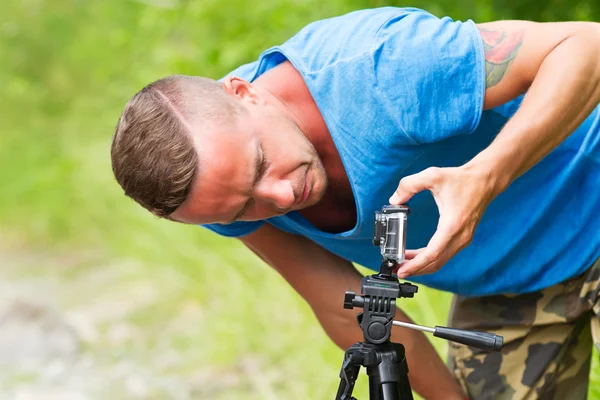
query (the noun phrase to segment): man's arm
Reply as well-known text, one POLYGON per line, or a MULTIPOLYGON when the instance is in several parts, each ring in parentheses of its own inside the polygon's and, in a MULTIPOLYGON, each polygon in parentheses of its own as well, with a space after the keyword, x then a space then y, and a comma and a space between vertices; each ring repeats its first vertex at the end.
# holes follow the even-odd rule
POLYGON ((528 91, 519 109, 500 132, 494 142, 465 165, 455 168, 431 168, 403 179, 390 202, 394 204, 404 203, 421 190, 431 190, 440 211, 440 218, 436 232, 426 247, 410 253, 411 260, 402 265, 398 272, 399 277, 435 272, 445 264, 451 257, 470 243, 476 227, 490 202, 517 178, 532 167, 555 148, 574 131, 600 102, 600 24, 583 22, 539 23, 524 21, 500 21, 478 25, 485 46, 487 85, 484 108, 494 108, 528 91))
MULTIPOLYGON (((496 84, 486 90, 485 105, 488 109, 501 104, 528 90, 519 109, 490 146, 471 161, 468 166, 482 171, 489 176, 496 195, 503 191, 514 180, 532 167, 555 148, 574 131, 600 102, 600 24, 580 22, 550 23, 535 23, 520 21, 501 21, 479 25, 483 38, 486 32, 505 34, 523 33, 523 45, 514 60, 514 65, 510 66, 496 84)), ((494 49, 490 48, 486 53, 486 62, 488 66, 494 49)))
MULTIPOLYGON (((360 294, 360 283, 362 276, 351 263, 335 255, 306 238, 285 233, 266 223, 256 231, 241 239, 250 249, 279 272, 287 281, 308 303, 330 338, 341 348, 345 350, 356 342, 364 340, 356 320, 357 311, 344 309, 342 305, 344 292, 348 289, 360 294)), ((392 340, 403 344, 406 350, 412 388, 426 399, 464 399, 464 395, 425 336, 420 332, 404 329, 392 329, 392 340), (437 384, 430 385, 433 378, 437 384)), ((395 318, 406 322, 411 320, 399 309, 395 318)))

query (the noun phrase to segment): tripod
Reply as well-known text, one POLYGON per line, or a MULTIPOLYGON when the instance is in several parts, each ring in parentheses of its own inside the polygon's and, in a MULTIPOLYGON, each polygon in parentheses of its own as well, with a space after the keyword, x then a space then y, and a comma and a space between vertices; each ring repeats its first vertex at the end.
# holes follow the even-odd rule
POLYGON ((501 351, 503 338, 492 333, 468 331, 438 326, 431 328, 393 320, 396 309, 396 298, 413 297, 419 288, 409 283, 400 283, 392 273, 404 256, 406 216, 409 208, 402 206, 385 206, 380 214, 376 212, 374 245, 381 246, 381 251, 384 258, 378 274, 366 276, 361 281, 361 295, 357 295, 353 292, 347 291, 344 298, 344 308, 351 309, 358 306, 364 310, 357 315, 358 323, 363 332, 364 342, 356 343, 346 350, 340 374, 340 380, 336 400, 357 400, 351 395, 361 366, 365 367, 369 380, 369 392, 371 400, 412 400, 413 398, 408 376, 408 367, 403 344, 390 342, 391 330, 393 325, 429 332, 438 337, 491 351, 501 351))
POLYGON ((365 366, 369 377, 369 386, 370 400, 388 400, 413 399, 408 376, 408 368, 403 345, 390 342, 391 329, 395 312, 395 303, 397 297, 413 297, 418 287, 409 283, 401 284, 390 274, 397 264, 391 260, 385 260, 382 265, 380 274, 362 278, 361 289, 365 296, 358 296, 352 292, 346 292, 344 302, 344 308, 351 309, 355 307, 360 307, 366 310, 358 314, 357 319, 363 331, 365 342, 359 342, 353 345, 346 351, 340 374, 341 381, 337 393, 336 400, 357 400, 351 396, 361 366, 365 366))

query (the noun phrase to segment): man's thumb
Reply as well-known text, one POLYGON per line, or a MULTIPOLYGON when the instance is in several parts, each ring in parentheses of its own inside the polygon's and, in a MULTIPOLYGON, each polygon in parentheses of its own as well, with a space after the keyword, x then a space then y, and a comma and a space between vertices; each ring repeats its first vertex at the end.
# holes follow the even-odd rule
POLYGON ((398 183, 398 187, 392 196, 389 201, 392 205, 404 204, 416 193, 420 192, 421 190, 425 189, 424 184, 422 181, 422 174, 416 174, 414 175, 410 175, 400 179, 400 183, 398 183))
POLYGON ((394 193, 389 199, 389 203, 392 205, 397 205, 405 203, 413 196, 413 191, 407 190, 405 182, 403 183, 402 179, 398 187, 394 193))
POLYGON ((400 204, 400 197, 396 192, 390 197, 389 202, 389 204, 393 205, 397 205, 400 204))
POLYGON ((389 199, 390 204, 395 205, 406 203, 415 194, 421 191, 429 189, 439 175, 440 168, 430 168, 413 175, 406 176, 401 179, 395 193, 389 199))

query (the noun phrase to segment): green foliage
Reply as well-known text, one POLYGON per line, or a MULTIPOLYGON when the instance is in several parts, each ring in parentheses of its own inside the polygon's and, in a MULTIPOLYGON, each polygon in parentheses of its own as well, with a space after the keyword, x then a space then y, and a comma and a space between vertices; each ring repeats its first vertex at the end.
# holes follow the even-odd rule
MULTIPOLYGON (((134 93, 149 82, 169 74, 192 74, 218 78, 242 63, 254 60, 263 49, 282 42, 308 22, 367 7, 390 5, 422 7, 434 13, 484 22, 495 19, 565 20, 570 18, 596 20, 600 17, 600 2, 589 0, 537 2, 532 0, 419 0, 412 2, 369 0, 292 1, 274 0, 260 2, 204 0, 116 0, 94 1, 72 0, 24 0, 0 5, 0 53, 3 59, 0 68, 0 183, 0 240, 3 247, 26 253, 37 252, 54 255, 95 253, 94 259, 112 265, 128 259, 144 265, 149 275, 162 276, 160 270, 174 269, 188 278, 181 293, 131 316, 132 323, 147 331, 145 350, 152 353, 155 339, 161 336, 160 322, 184 301, 196 301, 204 307, 207 327, 195 337, 170 337, 178 349, 204 348, 196 361, 218 365, 233 365, 246 354, 262 354, 264 365, 275 365, 293 376, 293 382, 282 380, 275 387, 278 398, 332 398, 342 354, 320 331, 311 312, 274 272, 267 269, 236 242, 219 238, 200 229, 157 220, 122 195, 111 174, 109 152, 112 131, 124 104, 134 93)), ((421 324, 442 324, 448 309, 449 295, 428 291, 406 304, 410 314, 421 324)), ((59 273, 67 279, 88 272, 86 265, 59 273)), ((357 388, 359 397, 366 398, 364 383, 357 388)), ((244 398, 262 398, 256 390, 244 398)), ((195 365, 177 367, 184 373, 195 365)), ((26 270, 44 274, 42 267, 26 270)), ((591 393, 600 400, 597 385, 591 393)), ((441 353, 446 344, 435 342, 441 353)))

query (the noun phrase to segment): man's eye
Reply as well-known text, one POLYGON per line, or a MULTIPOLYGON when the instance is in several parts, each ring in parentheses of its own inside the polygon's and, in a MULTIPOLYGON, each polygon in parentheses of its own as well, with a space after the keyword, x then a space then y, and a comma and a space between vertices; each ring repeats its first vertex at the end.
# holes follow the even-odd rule
POLYGON ((237 220, 241 219, 248 211, 252 206, 254 203, 254 199, 252 198, 250 198, 245 205, 242 212, 240 214, 236 219, 237 220))
POLYGON ((251 208, 254 206, 255 202, 254 198, 250 198, 248 202, 248 206, 247 206, 244 214, 251 208))
POLYGON ((262 151, 262 146, 261 149, 262 159, 259 167, 258 176, 258 180, 262 179, 270 165, 265 155, 264 151, 262 151))

